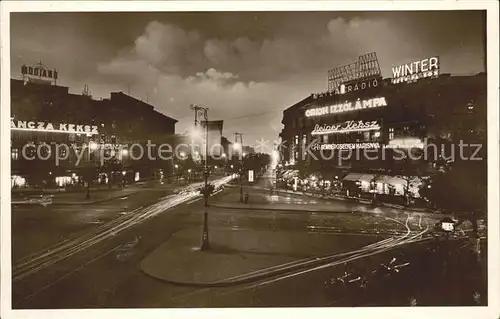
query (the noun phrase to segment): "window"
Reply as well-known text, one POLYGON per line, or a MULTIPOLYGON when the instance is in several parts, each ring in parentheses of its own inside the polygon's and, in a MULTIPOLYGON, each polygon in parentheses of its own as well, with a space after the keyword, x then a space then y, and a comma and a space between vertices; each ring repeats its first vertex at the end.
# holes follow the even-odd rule
POLYGON ((474 112, 474 108, 475 108, 473 101, 470 101, 467 105, 467 110, 469 114, 475 113, 474 112))
POLYGON ((295 145, 299 145, 299 137, 297 134, 295 137, 295 145))
POLYGON ((368 131, 364 132, 363 133, 363 140, 366 141, 370 141, 370 132, 368 131))
POLYGON ((303 135, 302 139, 302 143, 303 147, 306 147, 307 143, 307 136, 305 135, 303 135))
POLYGON ((389 140, 390 140, 394 139, 394 128, 389 128, 389 140))
POLYGON ((18 160, 19 158, 19 150, 17 149, 12 149, 11 154, 12 161, 13 160, 18 160))
POLYGON ((60 151, 60 156, 63 156, 61 157, 66 158, 67 151, 66 148, 61 148, 60 151))
POLYGON ((328 139, 328 135, 323 135, 323 143, 326 143, 324 144, 328 143, 329 137, 328 139))

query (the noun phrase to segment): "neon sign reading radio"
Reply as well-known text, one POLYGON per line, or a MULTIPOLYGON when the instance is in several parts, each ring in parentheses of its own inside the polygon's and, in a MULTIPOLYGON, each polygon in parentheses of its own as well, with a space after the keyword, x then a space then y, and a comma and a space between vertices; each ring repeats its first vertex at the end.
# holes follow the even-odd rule
POLYGON ((387 103, 385 97, 376 98, 365 100, 358 100, 354 102, 349 102, 327 106, 306 110, 305 115, 306 117, 319 116, 358 110, 369 108, 374 108, 383 106, 387 106, 387 103))
POLYGON ((15 121, 11 119, 11 130, 28 131, 55 132, 53 133, 65 133, 69 134, 80 133, 90 135, 98 135, 98 126, 84 125, 79 125, 62 123, 55 126, 49 122, 22 121, 15 121))
POLYGON ((377 130, 381 128, 380 127, 377 121, 369 121, 365 122, 360 120, 361 121, 347 121, 341 124, 328 125, 324 125, 316 124, 316 125, 310 135, 322 135, 339 133, 343 133, 361 131, 377 130))

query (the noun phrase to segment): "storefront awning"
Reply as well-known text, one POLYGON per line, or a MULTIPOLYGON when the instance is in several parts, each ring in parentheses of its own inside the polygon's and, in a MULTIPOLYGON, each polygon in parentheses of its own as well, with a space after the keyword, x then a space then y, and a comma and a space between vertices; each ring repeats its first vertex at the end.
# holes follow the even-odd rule
POLYGON ((346 181, 364 181, 371 182, 375 177, 375 175, 373 174, 368 174, 354 173, 350 173, 346 176, 345 176, 343 180, 346 181))
POLYGON ((382 183, 394 185, 406 185, 406 180, 403 179, 398 177, 385 175, 378 175, 376 181, 374 182, 378 183, 382 183))
POLYGON ((284 172, 282 176, 284 178, 291 178, 297 176, 298 176, 298 171, 296 170, 288 170, 284 172))

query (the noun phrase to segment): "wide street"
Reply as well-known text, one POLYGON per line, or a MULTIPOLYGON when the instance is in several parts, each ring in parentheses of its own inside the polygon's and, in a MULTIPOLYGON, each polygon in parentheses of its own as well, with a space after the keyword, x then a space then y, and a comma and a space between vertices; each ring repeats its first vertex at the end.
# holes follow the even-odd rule
MULTIPOLYGON (((343 263, 357 264, 371 269, 381 263, 388 263, 393 255, 392 249, 402 249, 409 254, 428 241, 428 233, 435 221, 432 216, 393 209, 339 201, 330 201, 289 194, 272 195, 267 191, 255 188, 244 187, 249 194, 249 204, 239 204, 239 187, 235 185, 227 187, 210 199, 209 226, 212 252, 200 252, 195 249, 201 242, 203 218, 203 200, 195 189, 197 185, 180 192, 147 191, 126 197, 95 204, 70 206, 61 205, 13 207, 13 309, 40 308, 153 307, 219 307, 270 306, 324 306, 343 305, 341 300, 328 293, 324 282, 344 272, 343 263), (216 285, 199 285, 208 282, 224 281, 231 276, 236 283, 216 285), (198 283, 198 285, 180 285, 171 281, 198 283)), ((406 305, 410 302, 405 294, 376 303, 406 305)), ((215 184, 227 184, 229 177, 216 179, 215 184)), ((268 182, 265 176, 261 181, 263 187, 268 182)), ((426 303, 440 302, 432 299, 426 303)))

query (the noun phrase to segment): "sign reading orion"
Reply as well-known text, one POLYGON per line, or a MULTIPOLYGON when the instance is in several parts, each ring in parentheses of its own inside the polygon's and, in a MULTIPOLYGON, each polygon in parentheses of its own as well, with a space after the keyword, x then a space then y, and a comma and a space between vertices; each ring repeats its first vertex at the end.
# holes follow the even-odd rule
POLYGON ((366 100, 361 100, 359 99, 354 102, 349 102, 331 105, 317 108, 309 109, 305 111, 305 117, 321 116, 331 114, 360 110, 368 108, 375 108, 384 106, 388 106, 385 97, 379 97, 366 100))

